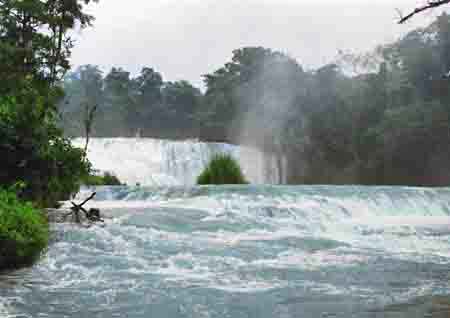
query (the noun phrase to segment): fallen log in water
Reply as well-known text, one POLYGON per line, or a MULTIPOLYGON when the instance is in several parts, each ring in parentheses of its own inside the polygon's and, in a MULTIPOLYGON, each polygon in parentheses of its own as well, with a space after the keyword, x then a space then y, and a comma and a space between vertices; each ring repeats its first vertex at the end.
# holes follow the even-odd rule
POLYGON ((92 199, 93 199, 97 192, 93 192, 91 195, 80 204, 77 204, 72 201, 71 200, 72 208, 71 206, 71 211, 68 215, 74 214, 76 223, 81 223, 80 212, 80 211, 83 212, 87 220, 91 222, 104 222, 104 221, 100 216, 100 210, 98 209, 89 209, 89 211, 83 208, 84 203, 85 204, 92 199))
POLYGON ((71 201, 72 207, 70 207, 70 211, 66 210, 56 209, 47 209, 46 211, 49 222, 58 223, 70 222, 79 224, 83 224, 85 222, 93 223, 100 222, 104 222, 101 216, 99 209, 93 208, 86 210, 83 206, 89 201, 95 197, 96 193, 94 192, 86 199, 80 204, 77 204, 71 201))

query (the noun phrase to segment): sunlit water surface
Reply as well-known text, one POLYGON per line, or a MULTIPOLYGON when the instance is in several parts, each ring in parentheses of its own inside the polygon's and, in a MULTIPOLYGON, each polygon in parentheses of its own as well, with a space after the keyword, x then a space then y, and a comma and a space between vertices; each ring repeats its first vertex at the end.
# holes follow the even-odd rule
MULTIPOLYGON (((105 227, 95 226, 86 229, 70 224, 52 224, 53 240, 45 256, 32 268, 0 275, 0 317, 56 317, 146 317, 409 317, 450 317, 450 305, 446 295, 450 295, 450 189, 430 189, 393 187, 323 186, 310 187, 254 186, 227 186, 223 187, 101 187, 91 206, 99 207, 107 217, 105 227)), ((79 195, 80 200, 91 192, 85 188, 79 195)))

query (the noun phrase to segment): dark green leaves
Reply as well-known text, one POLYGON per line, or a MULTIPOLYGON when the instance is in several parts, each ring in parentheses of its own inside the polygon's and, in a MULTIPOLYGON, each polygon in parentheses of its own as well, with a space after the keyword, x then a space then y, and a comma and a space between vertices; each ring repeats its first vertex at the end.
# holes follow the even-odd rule
POLYGON ((18 200, 14 192, 0 189, 0 270, 8 268, 15 268, 22 265, 27 265, 34 261, 48 244, 49 236, 49 230, 47 222, 43 214, 29 203, 23 203, 18 200))
POLYGON ((198 176, 197 183, 200 185, 210 185, 215 184, 215 185, 238 184, 248 184, 239 165, 235 159, 229 155, 224 154, 220 154, 213 157, 208 165, 199 177, 198 176))

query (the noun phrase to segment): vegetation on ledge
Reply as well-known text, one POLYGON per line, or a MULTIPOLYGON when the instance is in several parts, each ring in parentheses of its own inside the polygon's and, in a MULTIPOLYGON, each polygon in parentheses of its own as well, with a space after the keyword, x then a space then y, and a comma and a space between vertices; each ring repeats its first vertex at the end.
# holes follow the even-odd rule
POLYGON ((83 185, 90 186, 104 186, 119 185, 123 185, 120 180, 116 176, 109 172, 106 172, 102 175, 95 175, 91 174, 84 178, 82 182, 83 185))
POLYGON ((48 223, 44 215, 38 210, 33 207, 31 203, 27 202, 21 202, 13 191, 0 189, 0 270, 17 268, 21 266, 28 265, 35 261, 46 247, 49 240, 49 230, 48 223))
POLYGON ((217 185, 230 184, 246 184, 248 183, 245 178, 243 173, 239 165, 235 159, 231 156, 226 154, 221 154, 213 157, 209 164, 197 179, 197 183, 200 185, 208 185, 213 184, 217 185))

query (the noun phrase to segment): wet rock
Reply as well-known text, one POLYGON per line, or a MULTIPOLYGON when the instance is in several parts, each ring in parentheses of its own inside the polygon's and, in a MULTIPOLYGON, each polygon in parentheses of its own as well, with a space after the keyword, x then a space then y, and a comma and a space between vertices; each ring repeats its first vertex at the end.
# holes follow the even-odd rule
MULTIPOLYGON (((72 212, 70 209, 46 209, 45 211, 47 218, 50 223, 78 223, 76 217, 72 212)), ((86 222, 88 221, 86 217, 86 216, 81 213, 79 216, 81 222, 86 222)))

